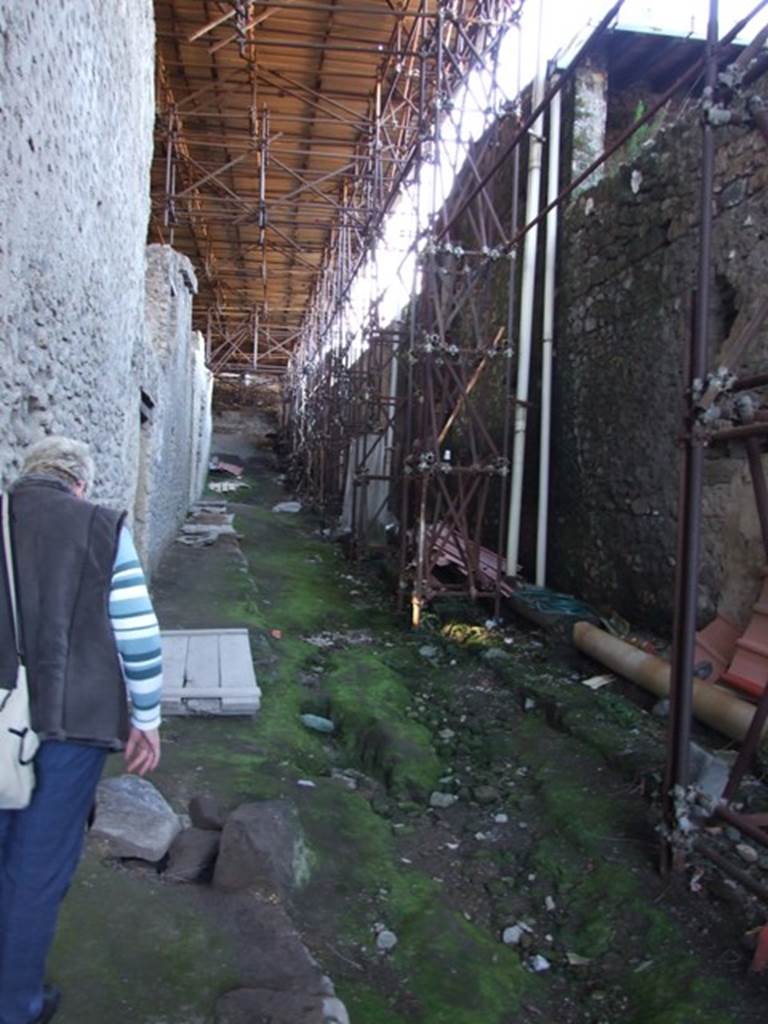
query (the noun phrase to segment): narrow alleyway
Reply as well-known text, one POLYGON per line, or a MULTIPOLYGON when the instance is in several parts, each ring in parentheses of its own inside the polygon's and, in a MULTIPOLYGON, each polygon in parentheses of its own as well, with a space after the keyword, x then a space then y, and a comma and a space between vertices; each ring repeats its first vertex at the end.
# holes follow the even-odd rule
POLYGON ((765 1020, 765 982, 749 977, 741 935, 758 921, 739 892, 710 874, 670 884, 655 874, 657 843, 643 787, 662 762, 663 724, 610 687, 595 693, 578 683, 594 671, 519 622, 491 632, 464 607, 408 634, 391 610, 389 591, 373 574, 348 562, 311 516, 273 513, 272 506, 285 498, 273 455, 245 426, 240 434, 217 435, 218 451, 245 458, 250 487, 231 503, 241 543, 222 539, 210 548, 174 545, 156 578, 155 597, 164 628, 248 625, 264 702, 257 719, 168 719, 163 762, 153 781, 180 814, 194 794, 210 794, 226 807, 278 797, 295 804, 307 844, 305 862, 283 904, 258 892, 224 895, 207 884, 183 885, 168 881, 151 865, 106 860, 93 841, 66 907, 51 972, 67 990, 61 1024, 132 1020, 136 1024, 211 1024, 218 996, 240 986, 259 990, 263 1003, 251 1021, 291 1024, 315 1022, 322 974, 330 976, 354 1024, 500 1024, 547 1022, 563 1024, 756 1024, 765 1020), (306 712, 333 720, 336 732, 324 735, 301 724, 306 712))

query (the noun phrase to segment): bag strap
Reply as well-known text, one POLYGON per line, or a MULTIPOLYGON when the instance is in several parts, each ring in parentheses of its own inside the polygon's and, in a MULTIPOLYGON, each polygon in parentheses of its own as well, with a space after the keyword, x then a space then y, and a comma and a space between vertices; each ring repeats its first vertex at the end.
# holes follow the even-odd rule
POLYGON ((3 545, 10 601, 16 645, 17 655, 20 663, 24 663, 19 616, 15 572, 11 539, 10 510, 10 496, 6 491, 2 496, 2 523, 3 545))

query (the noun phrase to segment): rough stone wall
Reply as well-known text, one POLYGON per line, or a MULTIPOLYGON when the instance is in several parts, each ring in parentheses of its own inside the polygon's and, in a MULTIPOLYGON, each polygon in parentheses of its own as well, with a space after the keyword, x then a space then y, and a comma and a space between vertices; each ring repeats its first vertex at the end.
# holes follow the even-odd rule
POLYGON ((153 120, 154 29, 151 0, 117 0, 108 7, 91 0, 70 4, 34 4, 19 0, 0 0, 0 381, 0 478, 4 485, 15 476, 25 446, 49 432, 69 433, 90 443, 97 461, 94 499, 130 511, 140 548, 151 570, 204 482, 210 436, 211 380, 204 364, 203 339, 191 335, 191 299, 197 285, 189 261, 162 247, 146 247, 153 120), (154 402, 152 422, 140 426, 141 390, 154 402))
POLYGON ((152 404, 151 417, 142 425, 134 526, 138 547, 150 572, 155 568, 164 548, 173 537, 190 504, 199 494, 204 483, 210 447, 210 418, 211 376, 204 363, 203 338, 191 330, 192 299, 197 290, 196 278, 189 259, 167 246, 152 245, 147 248, 146 307, 147 342, 140 364, 136 367, 142 389, 152 404))
POLYGON ((0 391, 0 473, 4 484, 14 475, 22 449, 35 438, 54 431, 73 434, 93 444, 97 462, 96 498, 114 506, 131 507, 135 484, 138 432, 138 392, 131 383, 134 351, 143 344, 144 254, 149 204, 149 170, 152 148, 154 31, 151 0, 116 0, 107 6, 95 0, 61 4, 0 0, 0 391))
MULTIPOLYGON (((670 626, 675 553, 681 365, 688 332, 689 297, 696 280, 700 131, 693 116, 684 127, 667 129, 634 162, 577 199, 568 209, 562 234, 555 404, 551 582, 641 621, 670 626)), ((735 322, 737 328, 754 310, 764 288, 768 255, 768 149, 756 132, 728 128, 718 132, 713 320, 710 354, 713 359, 735 322)), ((708 453, 705 471, 702 579, 699 602, 702 621, 720 609, 743 622, 756 594, 764 558, 743 450, 737 446, 708 453)), ((766 334, 764 330, 741 368, 765 366, 766 334)))

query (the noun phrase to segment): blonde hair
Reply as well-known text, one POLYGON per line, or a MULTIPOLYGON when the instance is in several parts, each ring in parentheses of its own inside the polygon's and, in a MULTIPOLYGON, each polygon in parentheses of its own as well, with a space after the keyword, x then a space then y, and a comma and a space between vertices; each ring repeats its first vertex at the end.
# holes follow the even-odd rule
POLYGON ((36 442, 26 451, 22 467, 22 475, 38 474, 52 475, 71 485, 81 482, 85 484, 86 490, 90 489, 93 483, 95 472, 94 462, 87 444, 64 436, 53 435, 36 442))

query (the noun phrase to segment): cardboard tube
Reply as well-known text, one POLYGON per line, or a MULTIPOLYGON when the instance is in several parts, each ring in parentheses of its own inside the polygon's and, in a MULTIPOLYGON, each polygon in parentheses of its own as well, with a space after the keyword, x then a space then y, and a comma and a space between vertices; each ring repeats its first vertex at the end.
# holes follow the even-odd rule
MULTIPOLYGON (((660 698, 669 697, 671 666, 666 660, 646 653, 587 622, 579 622, 574 625, 573 635, 574 643, 579 649, 615 672, 636 683, 660 698)), ((693 679, 693 712, 699 720, 733 740, 742 741, 747 733, 756 707, 721 687, 693 679)), ((761 733, 761 739, 765 738, 768 727, 768 722, 761 733)))

